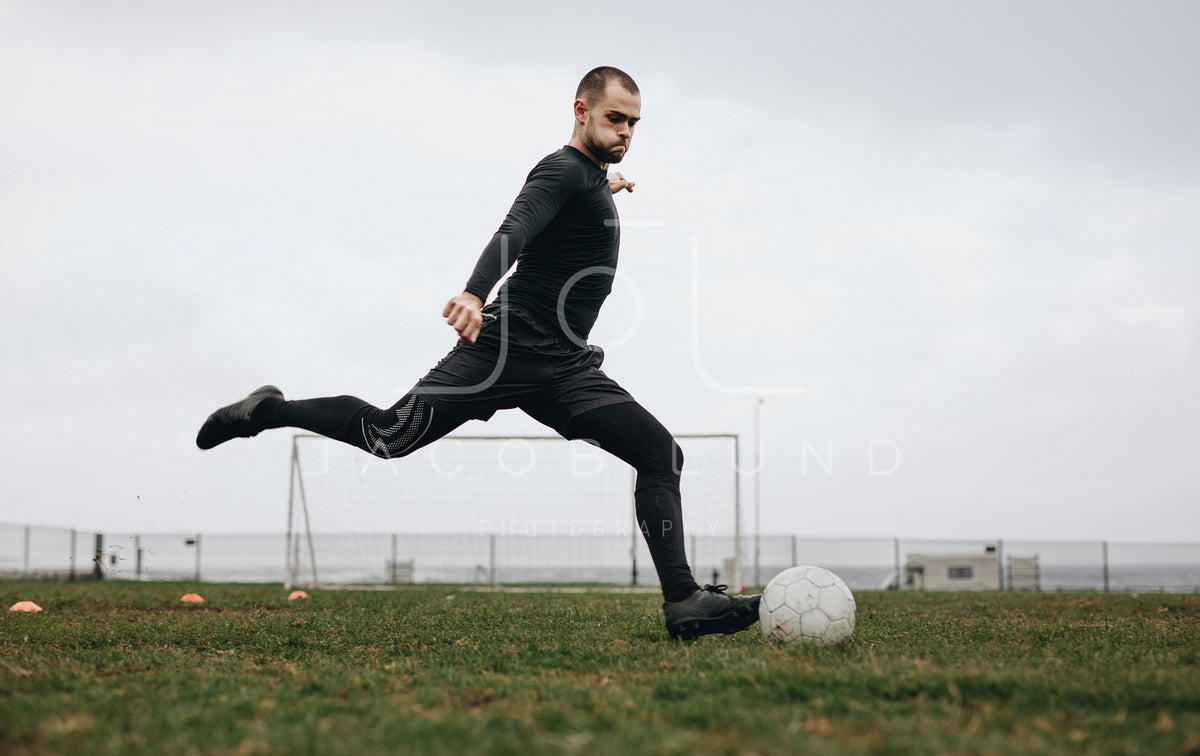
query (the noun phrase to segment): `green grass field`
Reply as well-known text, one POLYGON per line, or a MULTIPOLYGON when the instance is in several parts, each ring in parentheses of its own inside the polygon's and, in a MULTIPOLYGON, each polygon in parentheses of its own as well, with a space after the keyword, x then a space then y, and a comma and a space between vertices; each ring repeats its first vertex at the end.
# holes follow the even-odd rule
POLYGON ((432 586, 393 591, 316 591, 310 600, 289 603, 279 586, 106 583, 0 583, 4 609, 19 599, 35 599, 46 611, 0 615, 0 754, 91 753, 252 754, 285 753, 412 754, 451 753, 721 754, 972 753, 1200 753, 1200 595, 982 594, 860 593, 856 639, 847 649, 768 646, 758 630, 682 643, 667 640, 655 596, 618 594, 484 593, 432 586), (180 605, 178 597, 193 587, 206 597, 203 605, 180 605))

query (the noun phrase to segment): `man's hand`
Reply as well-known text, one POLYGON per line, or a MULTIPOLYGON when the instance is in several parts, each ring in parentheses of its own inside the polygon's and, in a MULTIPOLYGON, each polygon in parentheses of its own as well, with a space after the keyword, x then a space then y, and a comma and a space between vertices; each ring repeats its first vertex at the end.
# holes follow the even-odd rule
POLYGON ((442 315, 446 318, 448 324, 456 330, 460 337, 459 342, 474 343, 478 334, 482 320, 481 311, 483 304, 482 300, 468 291, 449 300, 442 315))
POLYGON ((626 180, 619 171, 608 176, 608 180, 612 194, 615 194, 623 189, 632 192, 636 182, 626 180))

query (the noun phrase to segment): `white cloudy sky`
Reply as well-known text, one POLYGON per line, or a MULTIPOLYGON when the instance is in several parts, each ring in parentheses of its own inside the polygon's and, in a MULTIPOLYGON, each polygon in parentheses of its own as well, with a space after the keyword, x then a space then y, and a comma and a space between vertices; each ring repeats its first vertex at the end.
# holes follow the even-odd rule
MULTIPOLYGON (((763 531, 823 535, 1200 540, 1200 348, 1200 47, 1200 5, 1190 2, 927 2, 645 3, 160 2, 0 1, 0 521, 132 531, 276 531, 283 525, 290 437, 282 431, 200 454, 192 439, 207 412, 268 381, 296 397, 349 393, 389 405, 453 343, 439 309, 461 286, 531 165, 569 138, 571 94, 580 75, 597 64, 622 66, 641 84, 644 120, 622 171, 639 185, 619 199, 623 220, 622 279, 593 336, 612 347, 605 368, 677 433, 738 432, 749 460, 757 396, 763 404, 763 531)), ((512 412, 470 432, 540 433, 532 422, 512 412)))

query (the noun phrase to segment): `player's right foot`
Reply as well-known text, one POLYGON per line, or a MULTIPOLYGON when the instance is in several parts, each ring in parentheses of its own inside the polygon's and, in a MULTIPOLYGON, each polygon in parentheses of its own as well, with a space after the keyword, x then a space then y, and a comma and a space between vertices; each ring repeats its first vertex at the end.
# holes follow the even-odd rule
POLYGON ((260 431, 251 421, 251 413, 265 398, 284 399, 282 392, 274 386, 268 385, 259 388, 243 399, 213 412, 202 426, 196 438, 196 444, 201 449, 209 449, 234 438, 243 438, 255 436, 260 431))
POLYGON ((716 633, 732 634, 748 628, 758 620, 761 595, 728 596, 724 592, 726 585, 708 585, 681 601, 664 603, 663 608, 667 632, 674 638, 688 640, 704 635, 716 633))

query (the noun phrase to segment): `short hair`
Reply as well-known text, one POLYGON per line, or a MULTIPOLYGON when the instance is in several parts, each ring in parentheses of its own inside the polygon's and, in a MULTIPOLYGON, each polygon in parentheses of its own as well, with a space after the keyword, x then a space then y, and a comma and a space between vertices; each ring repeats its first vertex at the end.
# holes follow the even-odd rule
POLYGON ((633 79, 626 73, 614 67, 608 66, 600 66, 589 71, 579 83, 575 96, 575 100, 582 100, 590 104, 595 102, 603 97, 610 81, 615 81, 628 92, 635 95, 639 94, 639 90, 633 79))

